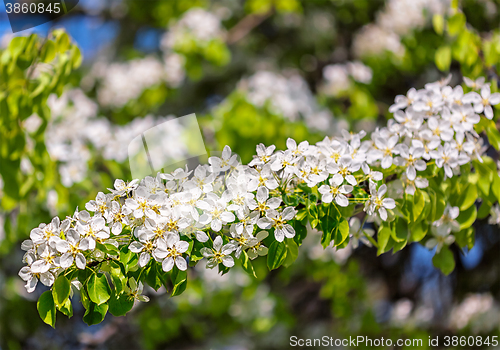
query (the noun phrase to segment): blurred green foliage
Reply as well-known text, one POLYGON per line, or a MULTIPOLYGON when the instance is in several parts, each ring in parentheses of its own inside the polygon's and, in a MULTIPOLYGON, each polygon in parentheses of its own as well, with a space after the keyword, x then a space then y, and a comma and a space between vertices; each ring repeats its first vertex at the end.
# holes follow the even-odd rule
POLYGON ((4 183, 0 207, 7 212, 18 210, 18 223, 6 222, 6 239, 2 241, 1 248, 4 254, 19 240, 18 231, 26 231, 37 222, 36 213, 39 209, 37 205, 30 206, 30 203, 42 203, 46 198, 47 190, 57 185, 56 169, 47 152, 44 140, 44 132, 50 117, 50 111, 47 105, 47 97, 54 93, 60 95, 70 80, 72 72, 80 66, 82 59, 79 48, 70 42, 68 35, 60 29, 52 32, 50 37, 43 39, 33 34, 27 37, 14 37, 8 47, 2 52, 0 60, 0 113, 3 117, 0 121, 0 173, 4 183), (22 125, 32 114, 37 114, 42 120, 37 130, 29 132, 22 125), (21 172, 21 160, 28 159, 34 169, 28 173, 21 172), (15 229, 11 227, 17 223, 21 224, 15 229))

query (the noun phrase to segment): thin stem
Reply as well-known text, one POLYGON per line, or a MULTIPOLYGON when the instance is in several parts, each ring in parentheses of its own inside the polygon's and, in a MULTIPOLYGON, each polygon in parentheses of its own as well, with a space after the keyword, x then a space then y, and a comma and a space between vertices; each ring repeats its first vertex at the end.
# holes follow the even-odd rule
POLYGON ((374 239, 374 238, 369 235, 363 230, 363 233, 368 240, 378 249, 378 244, 374 239))
POLYGON ((361 202, 365 202, 369 200, 371 198, 348 198, 348 200, 354 202, 358 201, 361 202))
POLYGON ((365 215, 363 220, 361 224, 359 229, 358 230, 357 235, 361 232, 359 231, 363 231, 364 232, 363 228, 365 224, 368 217, 369 216, 365 215))
POLYGON ((145 267, 143 267, 140 272, 137 278, 137 283, 139 283, 141 275, 142 275, 142 273, 145 269, 145 267))

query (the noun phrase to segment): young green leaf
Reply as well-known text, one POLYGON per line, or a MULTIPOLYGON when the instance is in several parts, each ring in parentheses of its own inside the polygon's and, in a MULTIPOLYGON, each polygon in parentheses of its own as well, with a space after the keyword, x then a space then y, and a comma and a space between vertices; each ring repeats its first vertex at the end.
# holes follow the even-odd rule
POLYGON ((440 251, 440 252, 435 254, 432 260, 435 267, 439 268, 445 275, 448 275, 454 270, 455 266, 455 262, 453 254, 449 249, 448 247, 444 246, 440 251))
POLYGON ((429 225, 424 221, 419 221, 411 226, 410 229, 410 235, 411 241, 416 242, 418 242, 422 240, 426 235, 428 231, 429 227, 429 225))
POLYGON ((348 221, 343 218, 341 218, 336 229, 336 232, 334 240, 335 242, 335 246, 339 246, 346 240, 349 235, 349 225, 348 221))
POLYGON ((42 320, 49 325, 55 329, 56 313, 56 309, 52 293, 49 291, 45 291, 39 298, 37 304, 37 309, 42 320))
POLYGON ((98 305, 95 303, 91 302, 85 313, 83 317, 83 319, 85 323, 90 326, 91 325, 98 324, 103 321, 106 314, 108 310, 108 304, 106 303, 100 304, 102 305, 98 305))
POLYGON ((297 258, 299 253, 299 249, 296 243, 293 239, 287 238, 286 238, 285 242, 287 250, 285 261, 283 262, 283 266, 288 267, 292 265, 295 261, 297 258))
POLYGON ((477 190, 477 186, 474 184, 469 184, 461 195, 458 201, 460 211, 463 211, 471 207, 475 202, 478 196, 477 190))
POLYGON ((387 251, 386 248, 388 243, 391 236, 392 231, 389 227, 385 226, 380 229, 379 229, 377 237, 378 243, 378 248, 377 255, 381 255, 387 251))
POLYGON ((269 270, 273 270, 276 269, 283 264, 286 258, 287 253, 287 249, 285 243, 276 241, 274 241, 269 248, 268 253, 267 263, 269 270))
POLYGON ((448 46, 445 46, 438 48, 435 54, 435 60, 437 68, 442 71, 448 71, 451 63, 451 48, 448 46))
POLYGON ((255 271, 251 262, 247 255, 246 251, 242 251, 240 258, 243 269, 251 276, 255 278, 257 278, 255 271))
POLYGON ((477 210, 475 206, 470 206, 467 210, 463 211, 461 211, 459 215, 456 220, 457 220, 460 225, 460 229, 462 230, 470 227, 475 221, 477 217, 477 210))
POLYGON ((73 315, 73 308, 71 302, 71 301, 68 297, 65 302, 61 305, 57 305, 57 309, 69 318, 71 318, 73 315))
POLYGON ((146 280, 147 284, 157 291, 162 285, 162 279, 161 279, 159 274, 164 273, 160 266, 157 264, 155 260, 152 260, 151 263, 150 267, 147 269, 146 274, 146 280))
POLYGON ((90 300, 96 304, 100 305, 106 302, 110 297, 111 291, 106 276, 103 274, 93 273, 88 282, 87 289, 89 296, 90 300))
POLYGON ((173 286, 171 297, 179 295, 183 293, 187 286, 187 273, 186 271, 182 271, 175 267, 174 267, 171 273, 171 279, 173 286))
POLYGON ((56 280, 52 288, 52 292, 54 301, 57 306, 64 305, 67 299, 69 298, 71 289, 71 285, 68 279, 62 274, 56 279, 56 280))
POLYGON ((129 312, 132 308, 134 304, 134 298, 128 294, 124 293, 117 295, 114 292, 109 299, 109 312, 113 315, 117 317, 119 316, 123 316, 129 312))
POLYGON ((435 31, 438 35, 442 35, 443 34, 444 26, 444 19, 442 15, 438 14, 434 14, 432 21, 433 27, 435 31))

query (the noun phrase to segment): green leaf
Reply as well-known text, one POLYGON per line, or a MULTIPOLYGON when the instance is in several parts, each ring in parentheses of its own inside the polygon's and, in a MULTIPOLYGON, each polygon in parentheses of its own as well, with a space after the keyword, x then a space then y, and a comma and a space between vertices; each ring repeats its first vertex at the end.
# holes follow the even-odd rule
POLYGON ((283 264, 286 258, 287 253, 287 249, 285 243, 283 242, 274 241, 269 248, 268 252, 267 263, 269 270, 273 270, 276 269, 283 264))
POLYGON ((330 244, 335 237, 336 233, 337 233, 338 221, 327 216, 328 217, 325 217, 321 223, 321 225, 323 228, 323 233, 321 236, 321 245, 326 249, 330 244))
POLYGON ((435 62, 438 69, 442 71, 448 71, 451 63, 451 48, 448 46, 445 46, 438 48, 435 54, 435 62))
POLYGON ((250 259, 249 259, 246 251, 242 251, 240 258, 243 269, 251 276, 255 278, 257 278, 255 271, 251 262, 250 259))
POLYGON ((469 228, 462 230, 457 233, 455 233, 455 241, 460 248, 464 248, 466 247, 470 249, 472 249, 474 245, 474 240, 475 242, 474 235, 475 231, 473 227, 469 227, 469 228))
POLYGON ((493 181, 493 171, 484 163, 482 163, 474 159, 473 164, 473 165, 476 171, 479 175, 477 185, 480 191, 482 192, 485 197, 488 197, 490 189, 491 182, 493 181))
POLYGON ((122 267, 120 262, 115 261, 111 261, 110 263, 110 267, 109 271, 113 285, 114 285, 115 290, 122 290, 123 288, 126 284, 126 278, 123 273, 124 268, 122 267))
POLYGON ((12 55, 14 57, 15 57, 19 56, 25 47, 26 41, 26 37, 16 37, 11 40, 11 41, 8 47, 8 49, 12 55))
POLYGON ((484 40, 483 43, 483 49, 485 64, 488 67, 490 67, 497 63, 499 59, 499 53, 497 50, 497 46, 495 42, 491 41, 484 40))
POLYGON ((187 273, 188 272, 179 270, 177 267, 174 267, 171 273, 171 279, 173 286, 172 292, 171 295, 172 297, 183 293, 187 286, 187 273))
POLYGON ((65 315, 70 318, 73 316, 73 310, 70 298, 66 299, 65 303, 57 306, 57 309, 65 315))
POLYGON ((107 279, 105 275, 101 273, 93 273, 90 278, 88 282, 87 289, 89 296, 90 300, 98 305, 105 303, 110 297, 111 291, 107 279))
POLYGON ((453 16, 449 17, 448 22, 448 30, 449 34, 453 36, 459 33, 464 29, 466 21, 465 15, 462 13, 458 12, 453 15, 453 16))
POLYGON ((411 226, 410 230, 411 240, 414 242, 418 242, 422 240, 426 235, 428 231, 429 227, 429 225, 424 221, 419 221, 411 226))
POLYGON ((335 232, 336 232, 336 228, 326 231, 323 229, 322 235, 321 238, 321 244, 325 250, 328 246, 329 246, 333 238, 332 237, 332 233, 335 232))
POLYGON ((295 230, 295 234, 296 233, 293 239, 294 239, 296 243, 300 246, 301 245, 303 240, 307 235, 307 228, 299 221, 298 221, 295 220, 291 223, 295 230))
POLYGON ((288 267, 292 265, 293 263, 297 258, 299 253, 299 249, 298 246, 294 240, 286 237, 285 241, 287 249, 286 258, 283 264, 284 267, 288 267))
POLYGON ((70 41, 69 37, 66 32, 60 31, 62 32, 57 33, 56 39, 57 47, 60 53, 63 53, 69 49, 71 44, 70 41))
POLYGON ((453 254, 449 249, 448 247, 444 246, 443 246, 440 252, 435 254, 432 260, 435 267, 440 269, 445 275, 448 275, 454 270, 455 266, 455 262, 453 254))
POLYGON ((151 286, 156 292, 162 285, 162 280, 160 277, 160 275, 163 271, 159 265, 157 264, 155 260, 151 260, 150 267, 147 269, 146 274, 146 281, 150 287, 151 286))
POLYGON ((295 215, 295 220, 302 221, 306 216, 307 218, 308 211, 304 208, 300 210, 299 210, 296 216, 295 215))
POLYGON ((440 219, 442 216, 444 212, 445 206, 446 208, 446 203, 443 197, 441 197, 438 193, 437 195, 435 205, 435 207, 433 211, 433 219, 430 221, 435 221, 440 219))
POLYGON ((127 265, 129 261, 130 261, 133 254, 130 250, 129 250, 127 245, 124 245, 120 250, 120 255, 119 260, 125 265, 127 265))
POLYGON ((334 204, 328 204, 326 210, 326 214, 321 221, 321 225, 323 233, 321 238, 321 242, 322 246, 326 249, 330 244, 333 239, 335 239, 336 231, 338 224, 338 216, 337 211, 334 206, 334 204))
POLYGON ((45 291, 39 298, 37 304, 37 309, 42 320, 47 324, 54 328, 55 328, 56 314, 56 309, 52 293, 49 291, 45 291))
POLYGON ((406 246, 406 240, 407 242, 409 232, 408 231, 408 226, 406 221, 402 217, 398 217, 395 222, 395 229, 391 231, 391 235, 395 242, 400 243, 404 243, 403 247, 405 244, 406 246))
POLYGON ((321 222, 317 219, 311 219, 310 223, 312 228, 316 228, 319 224, 321 222))
POLYGON ((59 306, 64 305, 66 301, 69 297, 70 295, 71 285, 68 279, 62 274, 56 279, 56 280, 52 288, 52 292, 54 301, 57 306, 59 306))
POLYGON ((491 120, 488 127, 485 129, 488 140, 493 147, 497 150, 499 150, 500 148, 500 133, 497 128, 496 125, 493 120, 491 120))
POLYGON ((423 191, 419 190, 416 190, 413 200, 413 209, 412 207, 413 215, 413 221, 415 222, 419 218, 423 211, 426 203, 424 198, 423 191))
POLYGON ((425 191, 421 191, 422 194, 424 199, 424 208, 419 218, 415 218, 416 221, 424 220, 428 217, 432 209, 431 199, 429 193, 425 191))
POLYGON ((377 255, 382 255, 380 254, 387 252, 386 248, 390 238, 392 230, 389 227, 385 226, 381 226, 381 227, 378 232, 377 238, 378 244, 378 248, 377 255))
POLYGON ((120 255, 119 259, 122 264, 124 265, 125 269, 125 273, 128 273, 129 270, 135 266, 138 260, 138 254, 134 254, 129 250, 127 245, 124 245, 120 250, 120 255))
POLYGON ((343 218, 341 218, 336 229, 336 233, 335 238, 334 237, 335 242, 334 246, 340 246, 346 240, 349 235, 349 226, 348 221, 343 218))
POLYGON ((432 21, 433 27, 435 31, 438 35, 442 35, 443 34, 444 26, 444 20, 443 16, 438 14, 434 14, 432 21))
POLYGON ((312 228, 315 228, 320 222, 319 218, 318 217, 318 208, 315 203, 310 205, 309 204, 308 210, 309 214, 308 217, 312 228))
POLYGON ((474 184, 469 184, 461 195, 458 202, 460 211, 463 211, 467 209, 474 204, 476 200, 478 195, 477 192, 477 186, 474 184))
POLYGON ((103 321, 109 307, 107 303, 105 303, 98 305, 95 303, 91 302, 85 313, 83 317, 84 322, 88 325, 93 325, 98 324, 103 321))
POLYGON ((123 316, 129 312, 132 308, 134 304, 134 298, 126 293, 119 294, 117 297, 114 292, 109 299, 109 312, 113 315, 117 317, 119 316, 123 316))
POLYGON ((463 211, 461 211, 457 219, 456 218, 457 221, 460 225, 460 229, 462 230, 470 227, 475 221, 477 217, 477 210, 475 206, 470 206, 467 210, 463 211))
POLYGON ((496 198, 499 203, 500 201, 500 176, 496 173, 494 173, 493 180, 491 187, 491 189, 496 198))
POLYGON ((97 241, 96 246, 96 248, 109 255, 113 255, 118 256, 120 255, 120 253, 117 248, 113 245, 108 243, 106 244, 98 243, 97 241))
POLYGON ((81 64, 82 63, 83 57, 79 48, 75 45, 74 44, 71 50, 71 61, 73 68, 73 69, 77 69, 81 64))
POLYGON ((493 204, 486 202, 488 201, 483 201, 479 208, 478 212, 477 213, 477 218, 479 219, 483 219, 489 216, 492 205, 493 204))
POLYGON ((48 63, 52 61, 55 58, 56 54, 56 47, 54 42, 50 40, 48 40, 44 45, 41 52, 41 59, 44 63, 48 63))

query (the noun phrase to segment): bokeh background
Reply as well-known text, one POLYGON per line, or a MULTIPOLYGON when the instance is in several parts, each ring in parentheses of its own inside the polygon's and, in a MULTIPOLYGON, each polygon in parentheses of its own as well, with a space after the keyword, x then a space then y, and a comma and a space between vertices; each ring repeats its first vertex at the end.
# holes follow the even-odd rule
MULTIPOLYGON (((200 265, 190 270, 190 284, 182 295, 172 298, 164 291, 145 290, 151 301, 137 305, 125 318, 108 315, 102 324, 88 327, 82 320, 83 308, 75 303, 75 314, 70 320, 59 313, 55 330, 44 324, 37 315, 36 302, 44 287, 28 295, 17 273, 22 266, 20 244, 40 222, 49 222, 54 214, 64 218, 113 183, 115 178, 130 179, 127 149, 129 142, 140 133, 167 120, 196 112, 208 152, 221 151, 226 143, 246 162, 250 160, 258 142, 284 149, 287 137, 314 142, 346 130, 369 132, 386 123, 395 96, 453 73, 451 85, 462 83, 462 75, 499 80, 496 64, 500 55, 500 2, 492 0, 158 0, 80 0, 78 6, 60 19, 15 35, 46 37, 54 29, 62 27, 81 52, 81 67, 68 70, 48 97, 45 108, 24 118, 18 133, 23 140, 8 149, 18 158, 11 163, 0 161, 0 349, 289 349, 289 337, 312 338, 327 335, 336 338, 364 335, 374 338, 422 338, 426 349, 428 336, 463 335, 500 335, 500 235, 497 217, 476 222, 475 247, 465 252, 454 248, 457 264, 454 273, 446 277, 431 265, 434 252, 414 243, 398 253, 376 256, 376 249, 362 244, 339 250, 321 248, 319 233, 311 231, 305 241, 297 261, 290 267, 268 272, 264 261, 256 260, 257 280, 236 269, 223 276, 200 265), (467 30, 451 33, 456 12, 467 30)), ((13 37, 4 7, 0 2, 0 53, 8 49, 13 37)), ((32 77, 57 76, 58 61, 38 64, 32 77)), ((2 148, 13 130, 3 121, 2 148)), ((8 96, 10 90, 0 83, 0 97, 8 96)), ((172 143, 173 150, 186 147, 172 143)))

